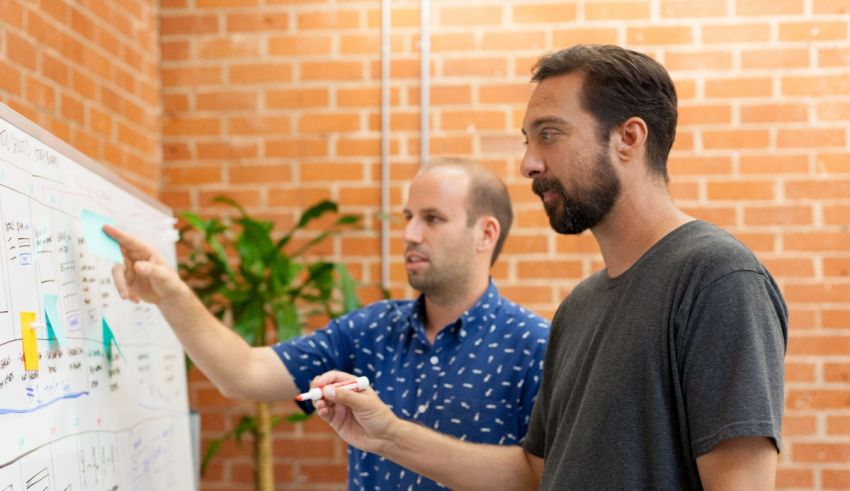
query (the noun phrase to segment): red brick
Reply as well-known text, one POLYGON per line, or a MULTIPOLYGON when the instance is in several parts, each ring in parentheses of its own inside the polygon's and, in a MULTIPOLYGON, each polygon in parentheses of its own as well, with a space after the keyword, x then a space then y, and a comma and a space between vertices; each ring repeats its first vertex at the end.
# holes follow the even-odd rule
POLYGON ((6 54, 9 60, 17 64, 22 65, 32 70, 36 70, 36 64, 37 60, 36 51, 36 46, 28 40, 18 35, 14 32, 10 30, 5 30, 6 44, 6 54))
POLYGON ((619 35, 617 29, 612 27, 583 27, 579 28, 557 29, 553 32, 554 47, 565 47, 577 44, 587 43, 590 44, 616 44, 619 39, 619 35))
POLYGON ((536 23, 549 24, 574 21, 577 19, 577 5, 574 3, 561 2, 556 4, 548 3, 521 5, 513 7, 511 16, 514 23, 519 24, 532 24, 536 23))
POLYGON ((503 8, 500 6, 481 6, 474 6, 452 7, 441 6, 434 17, 437 19, 440 26, 461 26, 465 28, 469 26, 490 25, 497 25, 503 21, 503 8))
POLYGON ((770 141, 770 135, 768 130, 720 130, 716 131, 703 131, 703 146, 707 149, 751 149, 768 148, 770 141))
POLYGON ((687 70, 694 71, 705 71, 728 70, 732 69, 732 53, 725 51, 671 51, 667 51, 664 65, 670 72, 687 70))
POLYGON ((485 32, 481 44, 481 49, 485 51, 509 51, 530 50, 539 51, 544 49, 546 45, 545 33, 541 31, 522 31, 518 32, 485 32))
POLYGON ((722 44, 735 43, 760 43, 767 42, 770 38, 771 28, 769 24, 763 23, 756 24, 732 24, 707 25, 702 27, 702 37, 704 42, 711 44, 722 43, 722 44))
POLYGON ((446 110, 441 113, 441 128, 448 130, 463 130, 467 131, 492 130, 506 129, 507 116, 504 112, 498 111, 450 111, 446 110))
POLYGON ((323 61, 325 62, 305 62, 301 63, 301 79, 306 81, 315 80, 335 81, 348 80, 359 80, 363 78, 365 74, 365 68, 362 62, 343 61, 333 62, 323 61))
POLYGON ((781 2, 777 2, 769 0, 735 0, 734 14, 744 16, 755 16, 776 15, 774 16, 801 14, 804 12, 803 0, 784 0, 781 2))
POLYGON ((302 34, 297 35, 277 36, 269 38, 269 54, 275 56, 327 55, 331 53, 332 46, 330 37, 324 36, 309 36, 302 34))
POLYGON ((662 27, 628 27, 626 31, 627 40, 629 45, 663 45, 688 44, 692 42, 693 38, 693 33, 692 29, 688 27, 668 26, 662 27))
POLYGON ((229 36, 224 38, 197 41, 197 52, 200 58, 206 60, 256 58, 262 53, 262 48, 258 39, 252 37, 240 36, 229 36))
POLYGON ((353 29, 361 27, 359 11, 353 10, 343 10, 330 10, 303 12, 298 14, 296 20, 297 29, 302 30, 311 30, 315 29, 322 30, 330 30, 353 29))
POLYGON ((821 121, 850 121, 850 102, 832 101, 818 104, 816 110, 817 118, 821 121))
POLYGON ((310 89, 271 89, 267 91, 265 96, 266 108, 271 109, 286 109, 316 107, 326 107, 329 100, 328 90, 324 88, 310 89))
POLYGON ((812 41, 841 40, 847 38, 848 27, 846 22, 803 22, 793 23, 788 22, 779 24, 779 41, 812 41))
POLYGON ((805 122, 808 118, 808 106, 804 104, 783 103, 776 103, 772 104, 764 104, 742 105, 740 109, 741 118, 741 122, 746 123, 766 123, 789 122, 805 122))
POLYGON ((248 64, 230 65, 228 71, 230 81, 234 83, 243 84, 282 83, 291 81, 292 77, 292 66, 287 64, 264 63, 262 64, 248 64))
POLYGON ((466 58, 462 59, 446 59, 443 63, 443 74, 448 77, 457 76, 499 77, 507 75, 507 60, 500 58, 466 58))
POLYGON ((647 1, 609 1, 590 1, 585 3, 585 18, 589 20, 603 20, 616 19, 631 20, 648 19, 650 15, 650 3, 647 1))
POLYGON ((786 196, 791 199, 810 199, 817 200, 840 199, 846 198, 850 192, 850 180, 845 180, 826 179, 822 180, 802 181, 790 181, 785 184, 786 192, 786 196))
POLYGON ((842 48, 822 48, 817 51, 818 66, 823 67, 841 67, 850 66, 850 48, 840 47, 842 48))
POLYGON ((795 461, 800 462, 821 462, 842 463, 850 461, 850 444, 838 444, 818 443, 812 444, 808 443, 796 442, 793 451, 795 461))
POLYGON ((794 76, 784 77, 781 81, 782 94, 790 96, 823 96, 845 94, 850 88, 850 75, 839 75, 803 76, 794 76))
POLYGON ((796 488, 812 488, 814 484, 814 471, 810 469, 780 468, 777 470, 775 482, 777 489, 796 488))
POLYGON ((797 206, 785 206, 783 207, 747 207, 744 211, 744 224, 748 226, 777 225, 812 225, 813 221, 813 212, 809 207, 797 206))
POLYGON ((827 416, 827 433, 831 435, 850 435, 850 416, 827 416))
POLYGON ((292 170, 291 165, 282 165, 278 164, 266 165, 249 165, 238 165, 229 167, 227 173, 229 182, 235 184, 252 184, 289 183, 292 179, 292 170))
POLYGON ((215 183, 221 182, 222 178, 222 174, 221 169, 217 166, 207 166, 175 167, 171 166, 163 169, 163 177, 168 184, 179 185, 193 185, 215 183))
POLYGON ((737 98, 746 97, 772 97, 773 80, 768 77, 754 77, 752 78, 722 79, 715 79, 706 81, 705 93, 707 97, 711 98, 716 97, 720 98, 731 97, 737 98))
POLYGON ((201 92, 196 95, 196 109, 202 111, 223 111, 246 110, 255 110, 258 106, 258 98, 256 92, 250 91, 217 91, 213 92, 201 92))
POLYGON ((441 52, 445 51, 449 52, 468 51, 478 48, 478 44, 475 39, 475 34, 468 32, 450 32, 446 33, 436 32, 432 34, 430 41, 432 52, 441 52))
POLYGON ((219 31, 219 26, 218 17, 214 15, 163 15, 160 20, 160 28, 162 35, 166 37, 170 35, 191 35, 215 33, 219 31))
POLYGON ((662 0, 660 7, 661 17, 680 18, 694 18, 717 17, 722 17, 727 15, 727 9, 725 3, 717 2, 706 2, 699 0, 662 0))
POLYGON ((803 155, 742 155, 740 159, 740 172, 743 174, 769 174, 773 175, 782 174, 807 174, 809 166, 807 157, 803 155))
POLYGON ((843 246, 850 242, 850 232, 822 232, 812 231, 814 232, 786 233, 784 239, 784 245, 786 250, 791 251, 833 251, 844 250, 843 246))
POLYGON ((227 120, 227 133, 231 135, 283 135, 290 134, 292 129, 291 119, 286 116, 270 116, 266 117, 249 116, 245 117, 232 117, 227 120))
POLYGON ((285 13, 243 13, 230 13, 226 18, 226 27, 228 32, 239 32, 266 31, 273 32, 285 30, 288 26, 289 16, 285 13))

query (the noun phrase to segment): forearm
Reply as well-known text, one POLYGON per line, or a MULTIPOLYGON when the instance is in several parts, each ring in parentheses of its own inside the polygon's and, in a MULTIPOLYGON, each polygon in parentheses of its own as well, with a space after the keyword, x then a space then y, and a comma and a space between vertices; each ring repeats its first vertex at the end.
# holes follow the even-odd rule
POLYGON ((296 391, 293 382, 285 383, 289 377, 282 363, 271 368, 283 369, 283 373, 276 378, 284 385, 276 388, 260 381, 274 378, 274 373, 264 373, 269 367, 256 366, 263 362, 260 349, 249 346, 246 341, 211 314, 186 284, 177 294, 171 295, 159 302, 158 307, 172 328, 187 353, 195 364, 216 386, 225 395, 232 398, 260 400, 274 400, 293 397, 296 391))
POLYGON ((501 489, 514 490, 536 489, 538 485, 538 477, 530 463, 524 450, 519 446, 508 446, 477 444, 462 441, 436 432, 411 422, 398 419, 387 437, 382 443, 377 453, 415 472, 431 478, 452 489, 493 491, 501 489))

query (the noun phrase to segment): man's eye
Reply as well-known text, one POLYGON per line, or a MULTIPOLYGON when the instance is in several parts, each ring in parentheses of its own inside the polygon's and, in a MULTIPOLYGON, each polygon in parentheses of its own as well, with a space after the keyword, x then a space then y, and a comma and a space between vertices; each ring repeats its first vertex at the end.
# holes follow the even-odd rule
POLYGON ((551 131, 547 131, 545 130, 540 133, 540 139, 543 141, 548 141, 555 137, 555 132, 551 131))
POLYGON ((441 221, 440 217, 433 215, 429 215, 425 217, 426 224, 427 223, 432 224, 437 223, 441 221))

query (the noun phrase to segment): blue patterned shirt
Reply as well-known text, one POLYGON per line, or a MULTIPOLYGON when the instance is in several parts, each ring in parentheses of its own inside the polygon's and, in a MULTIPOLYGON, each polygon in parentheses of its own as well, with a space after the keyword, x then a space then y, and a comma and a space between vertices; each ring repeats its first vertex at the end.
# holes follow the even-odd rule
MULTIPOLYGON (((367 376, 381 399, 399 416, 461 439, 479 443, 517 445, 526 433, 534 400, 539 387, 549 323, 541 317, 502 297, 492 282, 475 305, 438 333, 432 346, 425 337, 424 299, 380 301, 334 320, 325 329, 273 346, 302 391, 308 391, 311 379, 331 369, 367 376)), ((444 488, 437 483, 376 455, 349 447, 349 489, 371 490, 406 489, 415 490, 444 488)), ((308 413, 314 409, 309 401, 301 406, 308 413)))

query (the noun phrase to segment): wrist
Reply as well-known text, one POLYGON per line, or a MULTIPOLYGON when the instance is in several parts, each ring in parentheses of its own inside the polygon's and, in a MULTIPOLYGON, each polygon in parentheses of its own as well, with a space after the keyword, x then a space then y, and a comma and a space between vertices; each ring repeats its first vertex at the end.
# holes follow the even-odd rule
POLYGON ((201 303, 187 283, 178 279, 174 288, 172 288, 164 295, 162 295, 157 303, 160 309, 164 311, 174 309, 185 309, 194 302, 201 303))
POLYGON ((407 441, 405 435, 411 431, 413 424, 407 421, 401 419, 393 415, 384 432, 379 436, 377 454, 387 457, 401 450, 399 443, 407 441))

